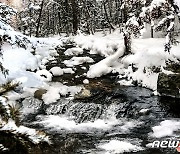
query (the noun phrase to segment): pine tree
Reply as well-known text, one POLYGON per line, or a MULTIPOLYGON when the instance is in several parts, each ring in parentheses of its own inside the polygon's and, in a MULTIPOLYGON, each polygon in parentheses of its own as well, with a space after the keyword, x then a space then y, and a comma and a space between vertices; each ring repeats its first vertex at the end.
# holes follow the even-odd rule
POLYGON ((124 23, 125 23, 123 30, 122 30, 124 38, 125 51, 125 55, 130 54, 131 52, 131 44, 132 38, 131 40, 132 34, 134 37, 138 37, 138 35, 140 35, 141 24, 140 26, 139 22, 140 22, 139 18, 140 12, 140 7, 141 9, 143 5, 143 1, 141 0, 136 0, 138 1, 133 0, 129 1, 128 0, 124 0, 121 7, 123 16, 122 21, 124 23))
MULTIPOLYGON (((11 23, 12 23, 12 16, 16 14, 16 11, 12 8, 7 5, 3 4, 5 3, 0 3, 0 28, 1 32, 0 37, 0 55, 2 55, 2 51, 1 47, 3 43, 7 41, 11 42, 10 37, 7 33, 6 35, 6 30, 10 29, 11 27, 7 25, 11 23)), ((8 70, 3 67, 1 62, 0 64, 0 71, 4 74, 5 78, 8 73, 8 70)))
MULTIPOLYGON (((22 11, 18 12, 18 29, 25 34, 30 36, 34 35, 37 31, 37 27, 39 26, 40 22, 38 21, 40 16, 39 16, 41 9, 40 4, 42 4, 42 3, 29 1, 25 6, 26 6, 22 11)), ((39 33, 39 28, 38 31, 39 33)))
POLYGON ((166 34, 165 51, 171 52, 170 51, 170 50, 172 46, 176 41, 175 40, 174 33, 175 19, 178 14, 177 15, 177 10, 174 9, 173 3, 167 0, 160 0, 162 1, 153 0, 148 6, 143 8, 143 10, 141 14, 141 19, 144 23, 148 23, 151 24, 152 30, 152 37, 153 35, 153 30, 158 31, 164 31, 166 34))

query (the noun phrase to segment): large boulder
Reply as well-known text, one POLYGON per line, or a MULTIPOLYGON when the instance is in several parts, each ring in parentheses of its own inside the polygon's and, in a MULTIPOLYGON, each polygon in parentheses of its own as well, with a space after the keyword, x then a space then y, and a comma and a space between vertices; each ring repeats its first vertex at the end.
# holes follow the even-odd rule
POLYGON ((170 74, 160 73, 159 75, 157 89, 159 93, 163 96, 170 96, 178 98, 180 98, 180 74, 170 74))
POLYGON ((172 63, 174 64, 168 64, 166 68, 165 69, 172 72, 173 73, 160 73, 158 78, 157 87, 157 91, 163 96, 169 96, 177 98, 180 98, 180 64, 176 63, 172 63))

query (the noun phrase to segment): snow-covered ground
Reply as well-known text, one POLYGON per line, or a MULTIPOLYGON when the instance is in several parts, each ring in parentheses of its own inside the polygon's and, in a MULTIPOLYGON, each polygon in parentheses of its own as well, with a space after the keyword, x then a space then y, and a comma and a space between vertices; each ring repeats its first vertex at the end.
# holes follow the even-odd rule
POLYGON ((85 49, 90 50, 90 54, 99 54, 105 57, 104 59, 98 63, 91 65, 90 69, 87 72, 87 77, 91 78, 98 77, 113 72, 113 73, 118 72, 119 74, 119 78, 127 78, 127 80, 120 80, 119 83, 121 84, 130 85, 133 81, 137 81, 139 85, 149 88, 156 91, 157 87, 157 81, 159 73, 153 72, 153 68, 160 68, 160 71, 164 70, 163 67, 166 66, 166 61, 170 60, 175 61, 180 58, 179 50, 180 46, 173 46, 171 54, 164 52, 164 48, 165 38, 159 38, 133 39, 132 46, 132 54, 123 57, 124 52, 124 48, 122 36, 116 32, 114 34, 108 35, 104 37, 98 35, 92 36, 94 35, 86 36, 80 35, 75 37, 75 41, 78 47, 85 49), (135 71, 133 71, 133 68, 138 69, 135 71))

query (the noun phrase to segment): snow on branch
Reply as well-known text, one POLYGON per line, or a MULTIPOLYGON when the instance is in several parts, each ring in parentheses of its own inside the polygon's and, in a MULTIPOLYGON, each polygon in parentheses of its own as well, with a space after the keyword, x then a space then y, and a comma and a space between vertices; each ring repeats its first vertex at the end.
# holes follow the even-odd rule
POLYGON ((46 143, 51 144, 51 142, 49 138, 50 137, 45 134, 45 133, 38 131, 37 131, 34 129, 23 126, 19 126, 18 128, 13 120, 9 120, 8 123, 1 128, 0 131, 10 131, 14 134, 21 134, 27 136, 31 142, 32 141, 35 144, 37 144, 41 142, 48 142, 46 143))
POLYGON ((5 21, 3 22, 10 23, 11 22, 12 16, 16 15, 17 11, 13 8, 3 3, 0 3, 0 20, 5 21))
POLYGON ((173 30, 174 26, 174 22, 175 16, 171 15, 165 17, 161 20, 160 21, 157 25, 156 27, 155 25, 155 30, 158 31, 162 30, 162 28, 169 24, 167 31, 169 31, 173 30))

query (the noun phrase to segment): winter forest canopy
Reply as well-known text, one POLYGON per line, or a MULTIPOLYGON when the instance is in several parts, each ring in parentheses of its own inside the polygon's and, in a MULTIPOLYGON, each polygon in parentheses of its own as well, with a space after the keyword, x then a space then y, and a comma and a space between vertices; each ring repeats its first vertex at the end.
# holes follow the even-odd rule
MULTIPOLYGON (((128 21, 132 20, 134 21, 133 25, 138 27, 138 29, 132 27, 132 30, 137 33, 136 30, 144 28, 144 23, 149 23, 153 26, 154 22, 156 22, 156 27, 160 21, 162 20, 167 20, 164 29, 168 26, 169 18, 172 20, 176 19, 170 16, 178 17, 179 9, 176 1, 160 0, 162 1, 154 0, 132 0, 128 1, 118 0, 79 0, 81 1, 73 0, 64 0, 60 1, 56 0, 48 1, 44 0, 42 1, 26 2, 23 6, 22 11, 19 11, 17 15, 18 19, 17 26, 20 31, 28 35, 47 36, 51 34, 71 33, 75 33, 79 30, 85 33, 90 34, 94 34, 96 31, 108 28, 108 29, 113 30, 117 28, 123 28, 128 21)), ((159 23, 160 24, 164 23, 159 23)))
POLYGON ((144 32, 149 33, 149 37, 154 37, 154 33, 161 31, 163 35, 167 37, 165 48, 166 51, 169 51, 171 47, 171 44, 176 43, 175 38, 179 30, 179 0, 112 0, 64 0, 58 1, 58 0, 38 0, 34 1, 24 1, 18 6, 18 12, 16 12, 16 18, 12 19, 16 21, 13 24, 16 29, 26 35, 31 36, 42 37, 46 37, 51 35, 55 35, 64 33, 68 35, 73 34, 77 34, 78 31, 87 34, 93 34, 96 32, 104 30, 109 30, 110 33, 118 29, 120 32, 124 33, 126 46, 127 50, 131 50, 129 46, 131 40, 129 35, 133 35, 134 37, 138 37, 142 36, 144 32))
MULTIPOLYGON (((11 0, 0 0, 0 152, 8 153, 30 153, 54 154, 60 151, 64 154, 71 152, 75 153, 89 153, 89 147, 93 152, 112 153, 117 153, 143 151, 147 153, 151 141, 178 135, 180 128, 180 115, 176 105, 180 98, 180 6, 180 0, 11 0), (169 106, 168 101, 174 102, 169 106), (162 101, 168 103, 163 106, 162 101), (125 136, 123 140, 118 136, 125 136), (140 128, 144 129, 141 133, 140 128)), ((159 150, 163 153, 168 151, 159 150)))

